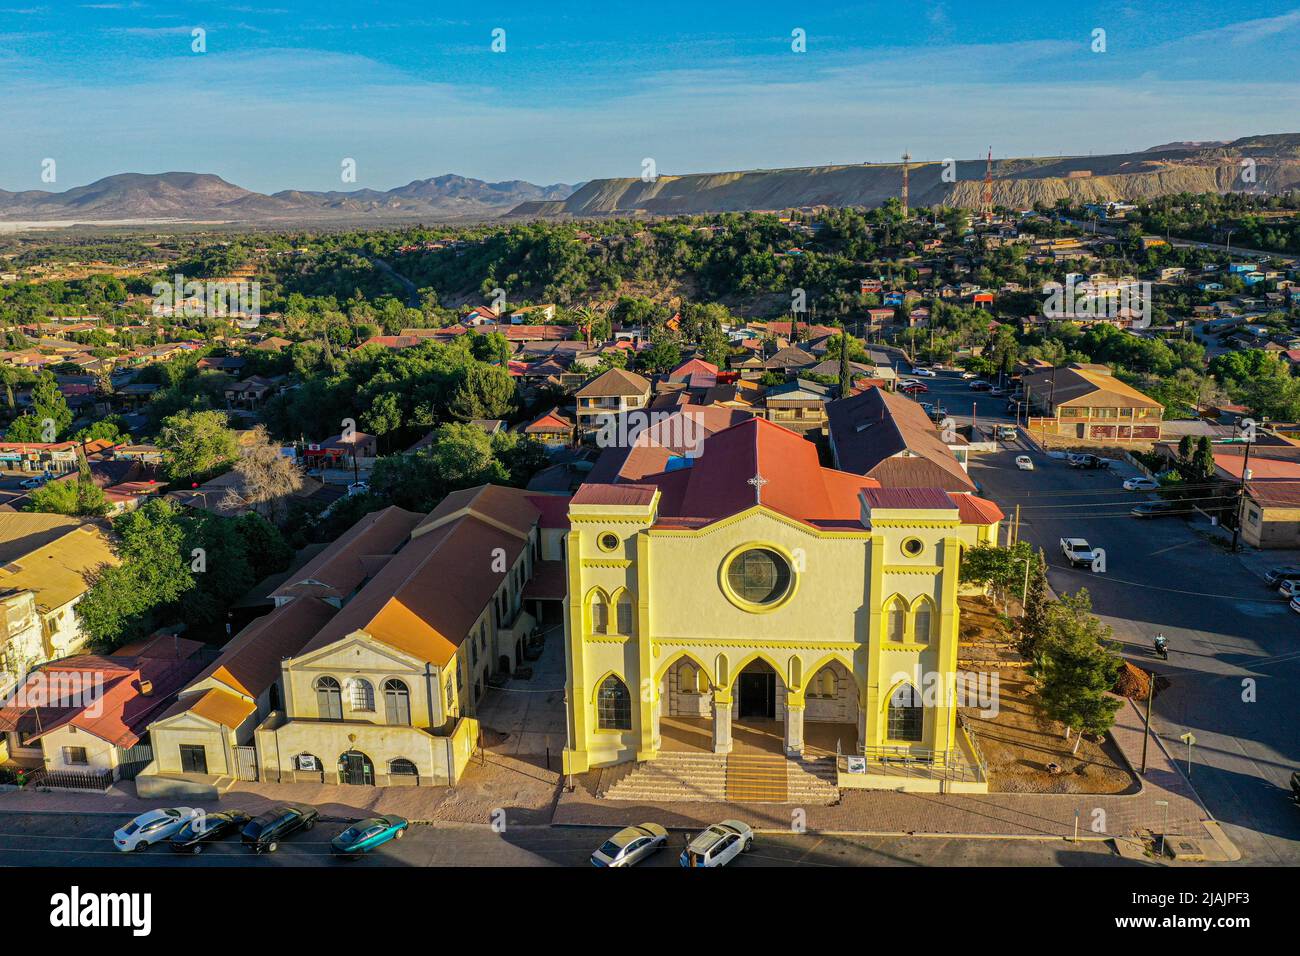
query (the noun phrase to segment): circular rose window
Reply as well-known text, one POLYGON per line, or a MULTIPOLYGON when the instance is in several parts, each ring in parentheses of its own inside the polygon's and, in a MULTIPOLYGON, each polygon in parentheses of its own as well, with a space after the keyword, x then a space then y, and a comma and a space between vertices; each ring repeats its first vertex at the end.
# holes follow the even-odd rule
POLYGON ((766 548, 753 548, 737 553, 726 567, 727 585, 734 596, 743 602, 762 606, 773 605, 781 601, 789 594, 793 580, 791 568, 785 557, 773 550, 766 548))

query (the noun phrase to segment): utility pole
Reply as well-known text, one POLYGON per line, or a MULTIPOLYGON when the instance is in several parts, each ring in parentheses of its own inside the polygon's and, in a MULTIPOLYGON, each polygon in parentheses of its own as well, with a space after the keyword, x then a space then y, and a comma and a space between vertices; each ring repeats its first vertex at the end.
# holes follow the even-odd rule
POLYGON ((1245 445, 1241 475, 1239 485, 1237 506, 1235 512, 1235 519, 1231 551, 1237 553, 1241 526, 1243 505, 1246 493, 1246 477, 1248 473, 1248 466, 1252 442, 1248 440, 1245 445))
POLYGON ((1141 767, 1141 774, 1145 776, 1147 769, 1147 757, 1152 715, 1152 706, 1156 674, 1152 671, 1148 671, 1149 686, 1146 704, 1146 712, 1141 767))

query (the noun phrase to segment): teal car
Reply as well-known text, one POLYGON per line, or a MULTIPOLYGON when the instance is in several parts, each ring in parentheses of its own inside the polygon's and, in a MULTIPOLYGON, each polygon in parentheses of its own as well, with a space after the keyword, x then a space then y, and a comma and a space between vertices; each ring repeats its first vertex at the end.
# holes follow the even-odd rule
POLYGON ((409 826, 409 821, 399 816, 388 815, 371 818, 355 822, 331 841, 331 852, 342 856, 356 856, 364 854, 394 839, 401 839, 409 826))

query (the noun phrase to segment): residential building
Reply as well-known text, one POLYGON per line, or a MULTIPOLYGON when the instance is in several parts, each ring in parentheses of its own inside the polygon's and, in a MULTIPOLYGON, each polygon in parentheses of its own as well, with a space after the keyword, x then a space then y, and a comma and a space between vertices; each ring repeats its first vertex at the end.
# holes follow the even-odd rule
POLYGON ((576 392, 578 428, 583 431, 599 429, 607 420, 634 410, 645 409, 649 404, 651 389, 650 381, 634 372, 613 368, 590 381, 576 392))
POLYGON ((1160 438, 1163 405, 1114 377, 1104 366, 1075 364, 1024 375, 1021 380, 1030 406, 1036 416, 1029 419, 1028 426, 1034 433, 1059 437, 1108 442, 1151 442, 1160 438))

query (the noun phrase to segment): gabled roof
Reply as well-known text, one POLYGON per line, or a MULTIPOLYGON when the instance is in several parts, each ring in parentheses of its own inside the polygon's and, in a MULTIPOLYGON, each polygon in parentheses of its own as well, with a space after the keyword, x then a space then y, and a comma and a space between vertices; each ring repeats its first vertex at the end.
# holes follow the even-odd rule
POLYGON ((612 368, 585 385, 575 393, 579 397, 608 397, 646 394, 650 389, 650 381, 635 373, 616 368, 612 368))
POLYGON ((878 478, 882 485, 890 484, 890 478, 907 487, 927 486, 962 492, 974 492, 975 485, 938 434, 920 405, 905 397, 874 386, 855 395, 828 403, 826 407, 833 451, 838 466, 847 471, 878 478), (896 458, 908 454, 919 457, 930 463, 930 468, 896 463, 896 458))
MULTIPOLYGON (((9 537, 6 546, 7 560, 0 568, 0 592, 32 590, 38 608, 47 611, 62 607, 86 592, 89 587, 87 575, 106 565, 117 565, 119 561, 104 530, 97 525, 75 521, 70 525, 40 521, 31 522, 32 537, 9 537), (51 537, 57 530, 67 528, 64 533, 51 537), (23 550, 27 544, 36 544, 29 550, 23 550)), ((11 532, 21 527, 23 522, 5 520, 11 532)), ((5 519, 26 517, 26 515, 4 515, 5 519)))
POLYGON ((363 561, 364 556, 389 556, 400 547, 421 520, 420 514, 393 506, 366 515, 318 556, 309 562, 273 593, 272 597, 294 597, 309 596, 347 598, 369 575, 370 565, 363 561))
POLYGON ((754 416, 748 411, 723 406, 686 404, 639 433, 631 446, 613 446, 605 449, 587 478, 589 482, 635 481, 644 476, 665 471, 671 459, 698 450, 697 442, 754 416))
POLYGON ((223 649, 221 656, 200 674, 191 684, 196 685, 210 679, 227 687, 241 695, 255 699, 279 677, 282 659, 294 656, 337 612, 333 606, 317 599, 304 597, 295 599, 254 620, 240 631, 223 649))
POLYGON ((1162 408, 1159 403, 1111 375, 1094 367, 1068 366, 1022 376, 1022 383, 1032 390, 1032 394, 1047 397, 1057 406, 1073 404, 1085 400, 1086 405, 1104 407, 1135 407, 1162 408))

